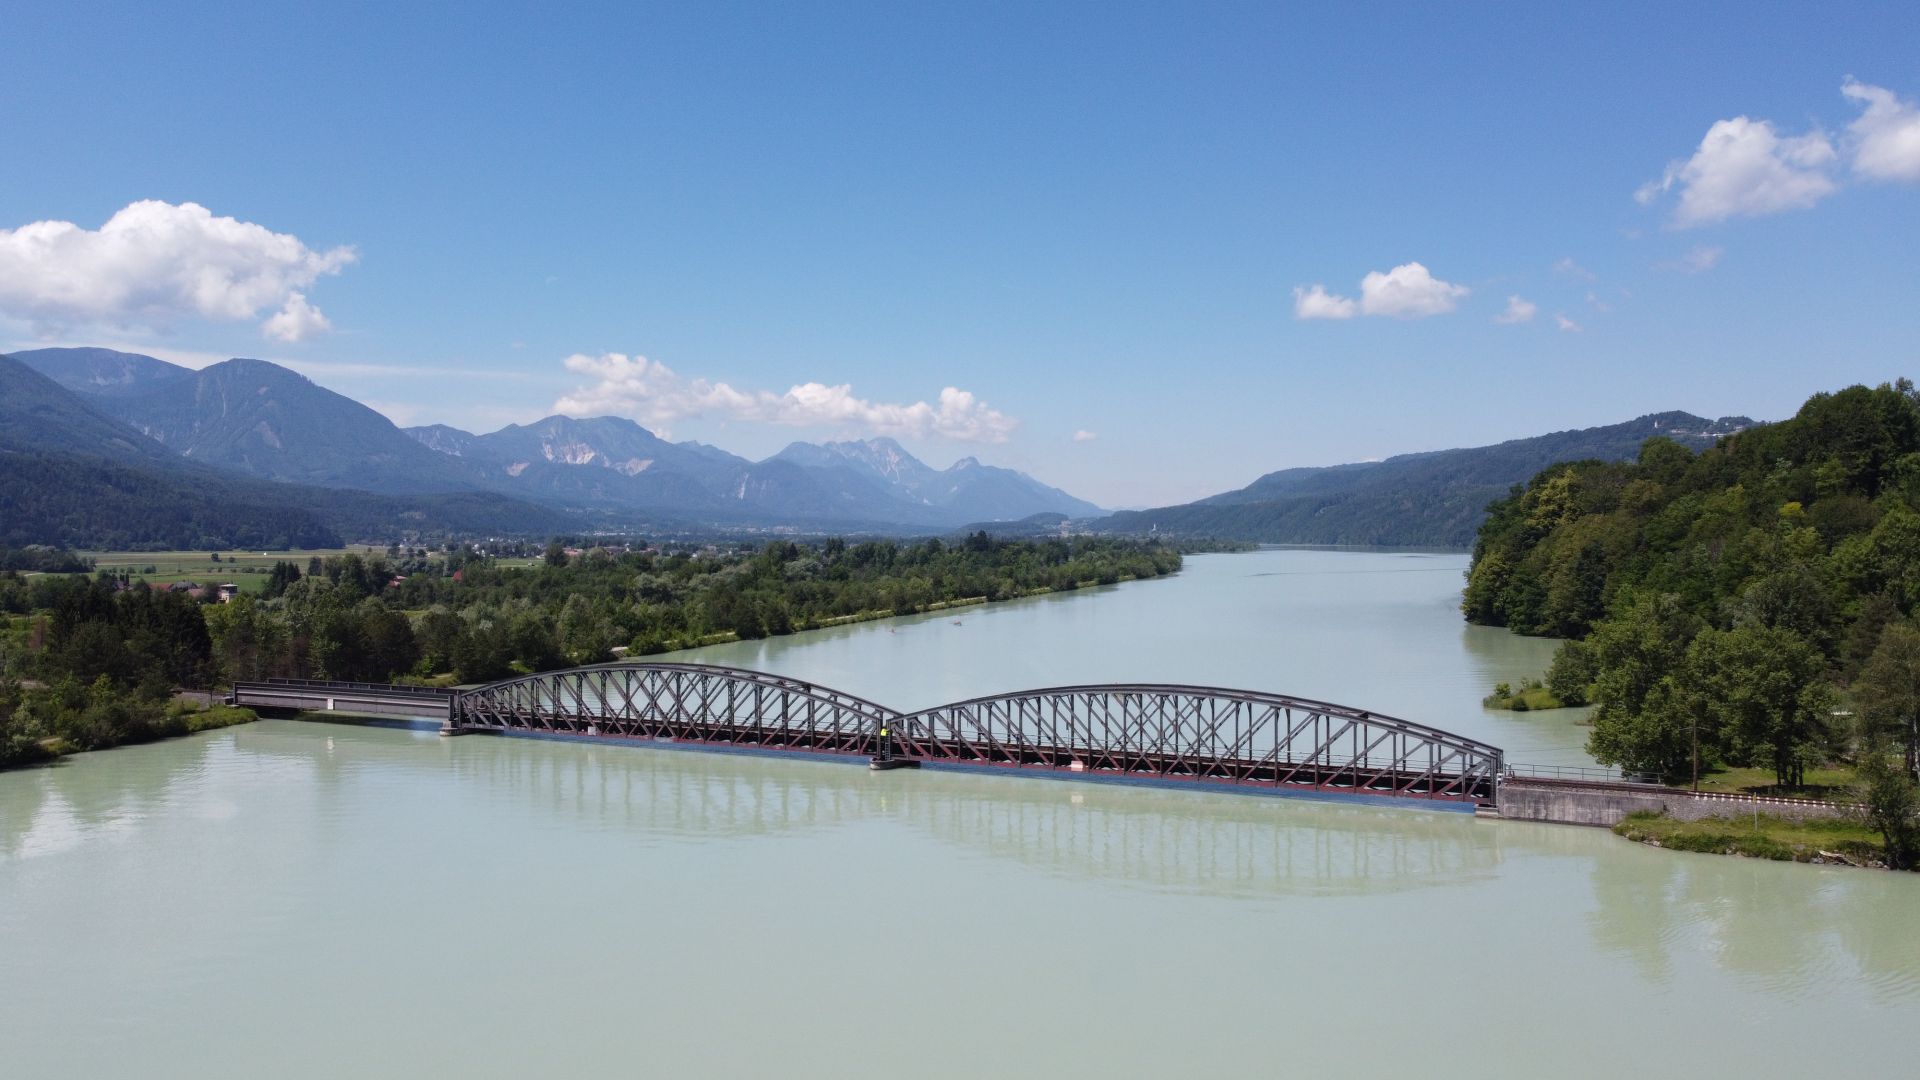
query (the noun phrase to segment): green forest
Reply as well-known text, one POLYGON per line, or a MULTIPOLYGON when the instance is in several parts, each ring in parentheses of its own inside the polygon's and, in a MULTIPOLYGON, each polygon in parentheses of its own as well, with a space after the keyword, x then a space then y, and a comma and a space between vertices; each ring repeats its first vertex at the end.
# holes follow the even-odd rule
POLYGON ((537 565, 506 567, 466 549, 429 557, 423 550, 391 557, 350 554, 275 564, 261 598, 243 596, 222 605, 107 573, 33 576, 0 572, 0 608, 10 623, 0 642, 0 766, 175 733, 185 721, 168 704, 176 688, 207 688, 263 677, 308 677, 363 681, 409 680, 468 683, 613 659, 617 648, 637 656, 725 640, 759 638, 852 621, 1170 574, 1182 565, 1176 548, 1144 541, 1102 538, 1004 540, 979 532, 956 542, 771 542, 756 548, 677 550, 570 549, 555 541, 537 565))
POLYGON ((1717 768, 1762 768, 1783 788, 1806 788, 1810 771, 1835 762, 1854 767, 1865 781, 1910 785, 1920 735, 1920 396, 1905 381, 1815 395, 1789 420, 1742 431, 1697 454, 1663 438, 1648 439, 1632 463, 1574 462, 1548 468, 1492 506, 1475 546, 1462 608, 1471 622, 1566 638, 1545 678, 1547 689, 1563 703, 1595 705, 1588 749, 1599 761, 1676 780, 1717 768))

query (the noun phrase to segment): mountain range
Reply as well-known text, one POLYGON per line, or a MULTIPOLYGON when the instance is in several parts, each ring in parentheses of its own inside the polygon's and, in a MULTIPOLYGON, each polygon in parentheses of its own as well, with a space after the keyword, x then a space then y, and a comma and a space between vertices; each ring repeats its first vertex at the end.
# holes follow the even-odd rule
POLYGON ((1020 519, 1038 513, 1097 516, 1099 508, 1019 472, 965 459, 942 471, 928 467, 891 439, 793 445, 759 463, 698 442, 668 442, 627 418, 554 416, 480 435, 441 425, 401 430, 376 411, 268 361, 236 358, 195 371, 148 356, 107 350, 64 348, 15 352, 7 378, 22 391, 0 414, 0 428, 16 453, 79 453, 116 464, 176 472, 182 462, 205 467, 194 479, 217 477, 414 499, 464 496, 472 506, 497 505, 510 517, 550 519, 549 529, 594 522, 613 527, 790 527, 853 530, 939 531, 970 522, 1020 519), (28 393, 23 372, 44 376, 28 393))
POLYGON ((572 523, 543 507, 488 493, 434 495, 406 498, 261 480, 184 458, 22 363, 0 355, 0 546, 46 543, 99 548, 335 547, 348 538, 393 537, 402 532, 439 535, 494 535, 563 531, 572 523))
POLYGON ((1551 464, 1568 461, 1633 459, 1646 439, 1661 435, 1696 450, 1756 423, 1743 415, 1709 420, 1683 412, 1663 412, 1612 425, 1559 432, 1480 447, 1414 453, 1372 462, 1281 470, 1264 475, 1245 487, 1179 506, 1115 513, 1093 524, 1096 531, 1201 536, 1272 543, 1469 547, 1489 504, 1551 464))
POLYGON ((667 441, 627 418, 554 416, 481 434, 441 425, 400 429, 374 410, 270 362, 237 358, 194 371, 148 356, 101 349, 42 349, 0 358, 0 544, 51 542, 89 546, 268 547, 414 535, 534 535, 601 530, 706 531, 787 527, 820 531, 930 533, 977 527, 1049 531, 1070 518, 1075 530, 1317 544, 1467 546, 1491 501, 1555 461, 1631 459, 1647 437, 1664 436, 1696 449, 1755 423, 1746 416, 1709 420, 1679 411, 1486 446, 1401 455, 1381 461, 1272 471, 1245 487, 1182 505, 1104 515, 1097 507, 1022 473, 964 458, 945 469, 928 467, 891 439, 793 444, 757 463, 704 443, 667 441))

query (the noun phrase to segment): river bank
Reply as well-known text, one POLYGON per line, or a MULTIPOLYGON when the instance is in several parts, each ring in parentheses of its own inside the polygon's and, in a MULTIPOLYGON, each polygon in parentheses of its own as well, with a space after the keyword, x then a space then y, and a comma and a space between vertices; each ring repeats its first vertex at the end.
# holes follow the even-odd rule
POLYGON ((11 748, 5 757, 0 757, 0 770, 47 763, 75 755, 149 743, 256 722, 260 717, 251 709, 216 704, 202 709, 180 708, 170 705, 162 711, 120 728, 102 730, 91 744, 83 745, 63 736, 48 736, 11 748))
POLYGON ((1612 828, 1614 834, 1634 842, 1666 850, 1724 855, 1818 865, 1843 865, 1888 870, 1884 841, 1872 828, 1846 817, 1792 818, 1766 813, 1724 815, 1689 821, 1650 812, 1633 813, 1612 828))

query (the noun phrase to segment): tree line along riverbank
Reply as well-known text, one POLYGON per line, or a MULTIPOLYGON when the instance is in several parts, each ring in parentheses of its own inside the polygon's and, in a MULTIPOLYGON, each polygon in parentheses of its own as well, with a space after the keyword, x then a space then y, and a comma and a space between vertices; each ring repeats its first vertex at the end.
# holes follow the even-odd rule
POLYGON ((433 557, 347 554, 276 563, 258 595, 241 594, 229 602, 132 581, 125 574, 0 574, 0 610, 9 618, 0 639, 0 766, 152 738, 239 719, 223 711, 192 712, 172 703, 175 688, 206 688, 270 677, 473 683, 721 641, 783 635, 814 628, 1161 576, 1181 568, 1181 551, 1164 543, 1120 538, 1005 540, 980 532, 959 541, 773 542, 753 547, 570 547, 557 541, 533 564, 508 565, 465 548, 433 557))
MULTIPOLYGON (((1548 468, 1492 506, 1476 542, 1461 608, 1471 622, 1566 639, 1543 678, 1497 696, 1494 705, 1593 705, 1588 751, 1597 761, 1682 783, 1720 769, 1762 769, 1780 794, 1838 795, 1861 802, 1889 865, 1911 866, 1920 859, 1914 776, 1920 756, 1920 393, 1905 381, 1814 395, 1791 419, 1742 431, 1697 454, 1665 438, 1648 439, 1634 462, 1572 462, 1548 468), (1849 777, 1844 792, 1811 790, 1823 769, 1849 777)), ((1675 831, 1668 838, 1684 846, 1697 831, 1675 831)))

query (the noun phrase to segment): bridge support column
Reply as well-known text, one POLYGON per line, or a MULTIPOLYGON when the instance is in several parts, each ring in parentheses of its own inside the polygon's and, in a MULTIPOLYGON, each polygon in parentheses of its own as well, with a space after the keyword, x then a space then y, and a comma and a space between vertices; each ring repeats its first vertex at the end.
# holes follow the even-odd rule
POLYGON ((916 759, 905 758, 898 755, 895 741, 890 728, 884 726, 879 728, 876 752, 870 763, 870 769, 874 771, 882 771, 905 768, 920 768, 920 762, 916 759))

